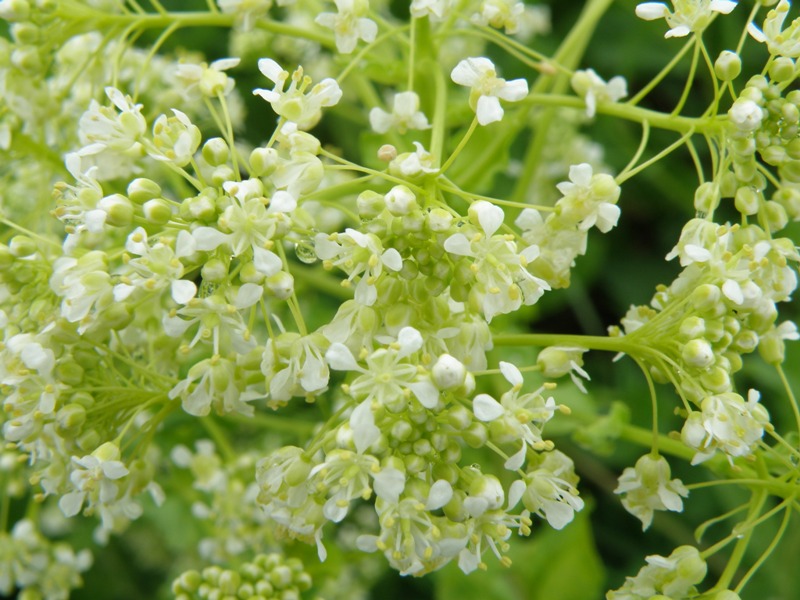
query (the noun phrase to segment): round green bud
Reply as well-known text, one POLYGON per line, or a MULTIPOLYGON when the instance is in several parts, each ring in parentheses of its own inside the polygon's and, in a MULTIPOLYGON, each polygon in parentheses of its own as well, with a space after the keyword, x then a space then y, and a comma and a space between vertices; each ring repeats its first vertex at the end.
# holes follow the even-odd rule
POLYGON ((78 386, 83 380, 84 370, 80 365, 72 361, 71 361, 58 364, 55 369, 56 379, 70 386, 78 386))
POLYGON ((289 273, 284 271, 280 271, 266 278, 265 284, 267 291, 280 300, 285 300, 292 296, 294 292, 294 281, 293 276, 289 273))
POLYGON ((800 120, 800 109, 797 105, 787 102, 786 102, 781 105, 780 114, 782 119, 784 123, 793 124, 797 124, 800 120))
POLYGON ((30 17, 30 2, 27 0, 5 0, 2 12, 2 19, 9 22, 25 21, 30 17))
POLYGON ((738 54, 732 51, 724 50, 718 56, 714 64, 714 69, 716 77, 721 81, 726 82, 734 80, 740 75, 742 68, 742 61, 738 54))
POLYGON ((232 167, 226 164, 216 166, 211 175, 211 181, 215 186, 220 187, 226 182, 236 180, 236 174, 232 167))
POLYGON ((133 319, 133 312, 127 304, 119 302, 112 304, 108 307, 100 314, 99 321, 106 327, 113 330, 121 330, 130 324, 133 319))
POLYGON ((86 410, 82 405, 75 403, 70 403, 58 410, 56 414, 56 424, 58 431, 62 434, 80 427, 86 421, 86 410))
POLYGON ((147 201, 142 206, 144 218, 150 223, 158 225, 163 225, 167 223, 173 215, 171 205, 165 199, 159 198, 154 198, 147 201))
POLYGON ((795 77, 796 69, 795 63, 793 59, 785 56, 780 56, 775 59, 770 66, 769 71, 770 78, 773 82, 780 83, 791 81, 795 77))
POLYGON ((747 216, 756 214, 758 211, 761 198, 762 200, 762 195, 751 187, 741 187, 736 191, 734 202, 737 210, 742 214, 747 216))
POLYGON ((31 256, 37 252, 38 248, 36 242, 28 236, 18 235, 12 238, 8 246, 11 255, 15 257, 20 258, 31 256))
POLYGON ((694 200, 694 206, 696 211, 708 214, 718 207, 720 197, 719 190, 719 186, 712 182, 705 182, 698 187, 695 193, 694 200))
POLYGON ((119 227, 124 227, 130 225, 133 220, 134 212, 133 203, 126 197, 119 193, 104 197, 99 203, 97 207, 106 212, 106 223, 112 226, 119 227))
POLYGON ((162 192, 161 187, 155 182, 149 179, 143 178, 137 178, 130 182, 127 188, 127 195, 131 201, 138 204, 142 204, 151 199, 160 197, 162 192))
POLYGON ((473 420, 467 428, 463 430, 462 437, 467 444, 473 448, 480 448, 484 446, 488 438, 487 428, 481 423, 473 420))
POLYGON ((700 381, 703 387, 714 393, 721 393, 730 391, 731 387, 731 381, 729 373, 724 369, 718 366, 714 366, 700 376, 700 381))
POLYGON ((788 160, 779 168, 780 175, 788 181, 792 183, 800 183, 800 160, 788 160))
POLYGON ((773 201, 768 201, 764 203, 764 213, 767 224, 771 233, 774 233, 783 229, 788 225, 788 216, 786 210, 780 203, 773 201))
POLYGON ((34 23, 28 22, 21 22, 12 25, 10 32, 16 43, 20 45, 25 45, 36 44, 40 38, 40 29, 34 23))
POLYGON ((691 316, 684 319, 681 323, 679 332, 682 337, 688 340, 700 337, 705 333, 705 323, 704 319, 698 316, 691 316))
POLYGON ((12 52, 11 57, 11 61, 13 65, 22 71, 28 74, 37 74, 41 72, 43 68, 41 57, 37 46, 29 45, 19 47, 12 52))
POLYGON ((279 165, 280 159, 277 151, 273 148, 263 148, 259 147, 254 149, 251 153, 249 159, 251 174, 258 177, 263 177, 271 175, 279 165))
POLYGON ((205 161, 211 166, 216 167, 227 163, 230 156, 230 150, 228 144, 222 138, 216 137, 206 141, 202 148, 202 155, 205 161))
POLYGON ((189 221, 197 220, 201 221, 210 222, 217 220, 217 209, 216 205, 217 193, 215 189, 211 188, 207 188, 202 191, 197 196, 185 199, 181 204, 180 209, 180 214, 183 219, 189 221))
POLYGON ((201 275, 204 281, 207 281, 213 283, 219 283, 225 280, 228 275, 228 267, 225 262, 217 258, 212 258, 204 264, 201 270, 201 275))
POLYGON ((703 369, 710 367, 714 362, 715 356, 711 346, 705 339, 697 338, 688 342, 683 346, 681 354, 684 362, 690 366, 703 369))
POLYGON ((770 145, 763 149, 760 153, 763 160, 769 165, 778 167, 784 163, 788 158, 788 154, 786 148, 781 145, 770 145))
POLYGON ((366 190, 357 196, 357 208, 359 216, 366 219, 371 219, 376 217, 381 214, 386 207, 384 196, 372 190, 366 190))
POLYGON ((718 287, 711 284, 702 284, 696 288, 691 294, 690 299, 695 309, 702 313, 713 311, 715 307, 719 304, 721 297, 721 291, 718 287))

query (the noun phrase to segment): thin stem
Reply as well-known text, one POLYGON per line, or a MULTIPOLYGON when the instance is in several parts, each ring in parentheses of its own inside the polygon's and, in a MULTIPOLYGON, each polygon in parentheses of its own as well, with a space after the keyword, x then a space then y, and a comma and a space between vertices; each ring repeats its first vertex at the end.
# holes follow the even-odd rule
POLYGON ((800 433, 800 408, 797 399, 794 394, 790 384, 786 376, 781 364, 774 364, 782 384, 790 401, 790 404, 795 418, 797 429, 800 433))
POLYGON ((690 38, 681 49, 659 73, 632 98, 625 104, 632 106, 637 104, 654 88, 662 81, 684 56, 692 46, 692 41, 690 38))
POLYGON ((631 170, 623 176, 618 176, 616 179, 617 183, 620 185, 629 179, 671 153, 682 145, 695 133, 691 129, 675 142, 648 160, 631 170))
MULTIPOLYGON (((742 578, 736 586, 733 591, 739 594, 746 585, 750 579, 773 552, 784 535, 789 524, 792 511, 790 507, 786 505, 783 519, 779 528, 770 544, 742 578)), ((782 505, 790 501, 788 498, 782 505)))
POLYGON ((455 160, 466 145, 473 134, 478 124, 477 115, 471 123, 467 131, 441 168, 440 173, 444 174, 450 166, 455 160))
POLYGON ((693 53, 692 61, 685 85, 679 102, 670 114, 672 116, 679 115, 688 99, 691 90, 699 59, 701 41, 695 36, 695 49, 693 53))
POLYGON ((646 148, 648 141, 649 141, 650 127, 649 121, 642 121, 642 134, 640 143, 634 155, 626 166, 622 170, 617 177, 624 177, 626 173, 634 167, 640 159, 646 148))

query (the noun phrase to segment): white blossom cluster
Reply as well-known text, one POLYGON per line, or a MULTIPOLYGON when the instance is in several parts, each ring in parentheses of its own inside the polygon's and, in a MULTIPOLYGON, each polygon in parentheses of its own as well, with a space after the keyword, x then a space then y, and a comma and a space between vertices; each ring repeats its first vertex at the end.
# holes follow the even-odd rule
MULTIPOLYGON (((648 529, 657 511, 681 512, 689 491, 660 452, 737 472, 759 457, 775 428, 756 388, 743 393, 734 377, 756 349, 770 366, 785 362, 785 342, 800 339, 795 323, 778 316, 797 288, 798 249, 785 228, 800 217, 800 92, 790 90, 800 52, 797 21, 785 25, 790 3, 782 0, 746 31, 772 54, 762 73, 734 88, 742 60, 729 49, 709 69, 718 80, 714 109, 693 121, 713 143, 714 177, 698 186, 691 217, 667 259, 678 259, 682 271, 670 285, 659 287, 649 306, 633 306, 607 337, 528 333, 533 306, 554 290, 567 287, 592 235, 609 233, 620 223, 620 183, 636 171, 651 126, 683 127, 691 119, 641 110, 620 75, 606 81, 565 52, 548 61, 518 42, 549 30, 549 11, 517 0, 412 0, 408 26, 380 1, 217 0, 204 12, 169 12, 154 1, 152 14, 135 2, 0 0, 0 17, 9 23, 10 39, 0 38, 0 148, 5 162, 0 200, 0 380, 3 453, 0 457, 0 594, 65 599, 91 564, 89 552, 46 539, 37 520, 40 504, 57 509, 72 525, 90 517, 98 545, 169 501, 183 506, 200 531, 191 552, 208 567, 183 571, 171 586, 176 598, 255 597, 293 599, 312 589, 311 565, 279 553, 287 539, 313 544, 320 560, 367 553, 405 575, 421 576, 453 562, 466 574, 486 567, 490 554, 509 567, 512 535, 528 535, 539 525, 563 530, 584 507, 575 463, 546 424, 566 422, 572 410, 559 399, 554 380, 568 375, 591 409, 589 349, 618 350, 646 368, 648 382, 670 383, 678 393, 684 425, 660 451, 656 424, 650 451, 622 471, 615 491, 624 507, 648 529), (579 124, 612 112, 646 124, 641 151, 619 177, 607 173, 600 153, 576 132, 579 124), (189 50, 169 57, 159 49, 177 30, 196 26, 229 27, 235 56, 209 61, 189 50), (543 130, 539 161, 501 171, 528 184, 521 201, 491 197, 500 154, 543 130), (239 72, 262 78, 248 96, 258 107, 257 119, 245 120, 239 72), (490 60, 489 41, 528 69, 518 78, 507 60, 490 60), (565 105, 550 113, 540 110, 548 78, 558 78, 551 101, 565 105), (140 34, 165 27, 149 52, 134 45, 140 34), (560 143, 549 144, 544 116, 574 113, 552 125, 560 143)), ((705 555, 682 545, 670 557, 648 556, 643 569, 607 598, 694 597, 706 574, 705 555)), ((718 15, 732 13, 735 1, 641 2, 634 12, 644 20, 666 19, 669 37, 701 36, 718 15)), ((767 473, 779 494, 796 473, 794 455, 767 473)), ((604 441, 627 434, 646 447, 621 416, 604 441)))

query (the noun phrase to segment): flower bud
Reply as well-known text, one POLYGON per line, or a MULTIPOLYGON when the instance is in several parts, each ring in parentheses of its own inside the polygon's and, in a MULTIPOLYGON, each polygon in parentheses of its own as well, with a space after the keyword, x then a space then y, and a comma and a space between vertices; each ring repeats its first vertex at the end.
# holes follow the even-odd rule
POLYGON ((172 209, 169 203, 164 198, 154 198, 142 204, 143 214, 146 220, 150 223, 160 225, 166 224, 172 216, 172 209))
POLYGON ((102 209, 107 215, 105 222, 112 226, 123 227, 131 224, 134 214, 133 206, 130 200, 126 197, 120 194, 114 194, 101 199, 98 204, 98 208, 102 209))
POLYGON ((796 68, 794 60, 792 58, 784 56, 779 56, 771 63, 769 70, 769 76, 771 80, 776 83, 782 83, 790 81, 795 77, 796 68))
POLYGON ((751 187, 747 186, 745 187, 740 187, 735 194, 735 200, 734 200, 736 208, 740 213, 747 216, 756 214, 758 212, 761 195, 751 187))
POLYGON ((8 248, 11 255, 18 258, 30 256, 36 253, 38 249, 36 242, 32 239, 23 235, 15 235, 9 243, 8 248))
POLYGON ((204 264, 201 270, 201 275, 204 281, 207 281, 213 283, 219 283, 225 280, 228 275, 228 266, 221 260, 213 257, 204 264))
POLYGON ((724 50, 719 55, 714 64, 714 69, 716 77, 721 81, 726 82, 734 80, 740 75, 742 68, 742 63, 741 59, 737 53, 728 50, 724 50))
POLYGON ((695 316, 686 317, 681 323, 680 328, 680 335, 686 339, 691 339, 699 337, 703 335, 705 331, 705 321, 701 317, 695 316))
POLYGON ((695 192, 694 201, 695 210, 706 214, 711 212, 718 206, 720 196, 718 186, 712 182, 706 182, 699 186, 695 192))
POLYGON ((745 132, 750 132, 759 128, 763 117, 763 110, 757 103, 752 100, 740 96, 734 103, 728 113, 731 122, 735 125, 738 130, 745 132))
POLYGON ((127 188, 127 194, 129 199, 136 204, 142 204, 151 199, 161 197, 162 191, 159 185, 155 182, 149 179, 143 178, 137 178, 130 182, 127 188))
POLYGON ((694 367, 704 369, 711 366, 714 362, 715 357, 712 347, 705 339, 699 338, 690 341, 685 344, 682 350, 682 358, 687 365, 694 367))
POLYGON ((227 143, 222 138, 216 137, 206 141, 202 148, 202 154, 203 158, 210 166, 215 167, 226 164, 230 156, 230 150, 227 143))
POLYGON ((442 354, 438 359, 432 369, 432 378, 437 387, 442 390, 448 389, 462 385, 465 381, 467 371, 465 366, 455 358, 448 354, 442 354))
POLYGON ((293 276, 289 273, 284 271, 280 271, 266 278, 265 285, 268 291, 280 300, 287 300, 294 292, 294 281, 293 276))
POLYGON ((377 217, 386 207, 384 196, 372 190, 366 190, 357 196, 357 208, 359 215, 363 218, 369 219, 377 217))
POLYGON ((271 175, 278 167, 280 159, 277 151, 273 148, 264 148, 260 147, 254 149, 251 153, 249 159, 251 175, 259 177, 263 177, 271 175))

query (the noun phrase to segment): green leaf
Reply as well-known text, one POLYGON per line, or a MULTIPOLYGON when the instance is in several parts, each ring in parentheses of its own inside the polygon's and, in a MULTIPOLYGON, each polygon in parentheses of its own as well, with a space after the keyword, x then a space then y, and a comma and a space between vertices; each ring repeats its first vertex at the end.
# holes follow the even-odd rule
POLYGON ((488 571, 477 571, 465 576, 454 562, 436 574, 436 600, 467 600, 472 599, 525 600, 551 598, 562 600, 595 600, 603 595, 605 584, 605 571, 595 547, 587 509, 575 516, 575 520, 562 531, 554 531, 540 521, 535 522, 531 539, 511 539, 511 548, 508 554, 513 563, 511 569, 505 569, 489 557, 484 556, 489 565, 488 571))

